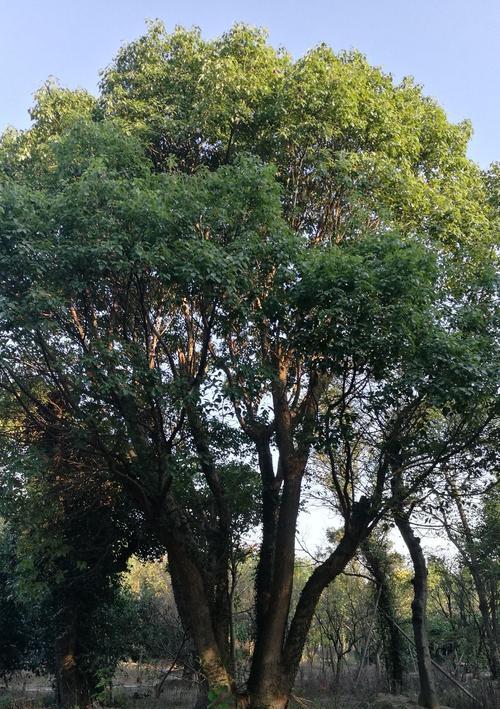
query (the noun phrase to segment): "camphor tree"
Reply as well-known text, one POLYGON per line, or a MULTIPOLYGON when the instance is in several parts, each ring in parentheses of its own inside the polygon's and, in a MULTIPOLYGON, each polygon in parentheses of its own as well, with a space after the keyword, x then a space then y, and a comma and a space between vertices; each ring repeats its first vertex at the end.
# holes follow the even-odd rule
POLYGON ((391 503, 390 479, 404 474, 406 497, 454 450, 468 444, 487 412, 495 364, 489 319, 493 306, 493 219, 486 181, 465 155, 469 126, 449 124, 442 110, 408 80, 398 85, 356 53, 337 55, 322 45, 297 61, 267 45, 264 32, 239 25, 216 41, 205 42, 197 30, 169 33, 154 23, 144 37, 124 47, 103 75, 99 99, 50 87, 39 94, 30 131, 6 134, 1 144, 1 385, 26 413, 43 422, 51 406, 51 391, 65 401, 60 434, 83 455, 99 455, 108 475, 120 484, 166 548, 178 611, 196 646, 212 696, 262 709, 287 706, 312 616, 323 589, 337 577, 391 503), (238 699, 231 668, 229 565, 242 480, 258 481, 262 541, 255 588, 256 623, 254 652, 245 695, 238 699), (291 616, 296 527, 304 475, 314 450, 330 458, 346 526, 339 544, 308 579, 291 616), (405 449, 404 468, 394 465, 396 452, 405 449), (440 424, 453 414, 456 426, 440 424))

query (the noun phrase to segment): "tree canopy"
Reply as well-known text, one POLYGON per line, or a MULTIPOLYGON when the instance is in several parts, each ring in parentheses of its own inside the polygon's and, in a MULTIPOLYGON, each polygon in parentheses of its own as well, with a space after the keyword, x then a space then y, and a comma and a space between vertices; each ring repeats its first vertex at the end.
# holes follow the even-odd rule
POLYGON ((240 535, 257 522, 262 538, 255 593, 256 615, 255 648, 247 688, 252 708, 286 706, 318 599, 384 515, 422 490, 452 456, 471 446, 494 416, 498 366, 498 302, 495 290, 498 224, 494 169, 487 177, 465 156, 470 126, 450 124, 441 108, 408 79, 398 84, 355 52, 336 54, 323 44, 296 61, 267 44, 265 32, 238 24, 217 40, 205 41, 197 30, 176 29, 171 35, 154 22, 143 37, 123 47, 102 76, 98 98, 48 85, 38 93, 29 131, 5 133, 0 146, 0 387, 15 417, 9 434, 21 448, 26 428, 57 432, 58 446, 75 451, 118 485, 167 551, 180 617, 193 639, 211 689, 236 695, 231 666, 229 565, 240 535), (310 576, 291 612, 296 530, 303 479, 317 457, 327 466, 345 523, 340 543, 310 576))

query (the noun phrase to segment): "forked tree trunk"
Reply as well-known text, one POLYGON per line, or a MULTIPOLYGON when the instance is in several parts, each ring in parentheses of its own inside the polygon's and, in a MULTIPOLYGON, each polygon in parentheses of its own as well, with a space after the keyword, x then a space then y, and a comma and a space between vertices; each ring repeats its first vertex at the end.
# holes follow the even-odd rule
POLYGON ((290 601, 293 583, 296 524, 300 499, 301 470, 296 468, 285 479, 281 496, 278 488, 268 487, 270 494, 268 539, 269 547, 262 552, 274 561, 271 583, 266 583, 263 574, 264 568, 260 566, 260 579, 256 585, 257 601, 260 617, 247 693, 239 697, 230 666, 229 631, 222 644, 218 631, 213 579, 203 566, 203 560, 194 546, 189 526, 172 496, 168 492, 161 505, 152 505, 142 491, 131 489, 166 547, 176 603, 184 628, 193 640, 209 690, 220 696, 220 702, 214 701, 212 706, 233 706, 255 709, 285 709, 288 704, 315 609, 322 592, 342 571, 355 554, 360 543, 368 534, 374 518, 373 501, 364 497, 352 504, 342 540, 332 554, 312 574, 300 595, 295 613, 288 628, 290 601))
POLYGON ((396 509, 394 516, 395 522, 401 534, 410 554, 412 560, 414 571, 413 585, 414 589, 414 596, 412 604, 412 621, 417 658, 420 685, 419 704, 428 709, 439 709, 439 704, 435 687, 426 624, 426 612, 428 588, 427 583, 428 572, 423 552, 420 543, 420 539, 416 537, 411 527, 408 514, 396 509))
POLYGON ((284 644, 293 585, 295 553, 295 534, 300 498, 301 475, 285 480, 276 534, 277 540, 276 546, 277 554, 274 565, 274 575, 269 602, 261 626, 258 630, 249 681, 249 690, 252 697, 252 709, 254 705, 260 709, 266 706, 265 702, 274 701, 268 706, 278 708, 286 705, 289 697, 282 664, 282 653, 284 644))
MULTIPOLYGON (((217 586, 227 588, 227 564, 224 583, 220 583, 221 574, 214 575, 199 552, 187 518, 167 487, 160 500, 149 500, 144 490, 130 482, 130 490, 156 529, 167 550, 176 603, 185 629, 193 639, 203 672, 212 695, 221 699, 213 701, 213 706, 247 706, 253 709, 283 709, 287 707, 314 612, 322 592, 342 571, 354 555, 360 543, 368 534, 374 518, 374 501, 363 497, 351 504, 346 520, 344 536, 336 549, 312 574, 301 593, 293 619, 289 618, 295 563, 295 536, 300 502, 301 484, 309 453, 309 444, 295 447, 292 434, 293 424, 286 393, 287 368, 281 367, 273 398, 276 417, 276 440, 280 455, 277 473, 273 471, 269 432, 257 436, 256 443, 262 480, 264 516, 263 542, 256 586, 257 625, 255 646, 246 697, 238 697, 230 666, 229 637, 229 593, 217 594, 217 586), (223 633, 218 621, 222 617, 223 633), (224 613, 226 601, 228 614, 224 613)), ((203 469, 216 501, 221 533, 227 528, 225 494, 211 466, 203 435, 194 420, 192 431, 203 469)), ((317 407, 318 377, 311 377, 306 403, 302 408, 305 431, 312 425, 317 407)))
POLYGON ((253 673, 253 683, 249 685, 251 709, 285 709, 288 705, 310 626, 318 602, 322 592, 342 572, 349 561, 353 558, 360 543, 367 536, 372 518, 370 501, 363 497, 359 502, 354 503, 350 519, 342 539, 332 554, 311 575, 302 591, 286 637, 283 641, 282 648, 274 659, 274 665, 269 664, 257 668, 261 671, 253 673))

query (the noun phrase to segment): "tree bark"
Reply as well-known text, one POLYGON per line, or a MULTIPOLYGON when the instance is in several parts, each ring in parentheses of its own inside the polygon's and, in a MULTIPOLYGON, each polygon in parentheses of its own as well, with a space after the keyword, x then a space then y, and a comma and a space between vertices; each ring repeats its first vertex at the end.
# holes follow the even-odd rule
MULTIPOLYGON (((248 685, 252 708, 263 709, 267 707, 278 709, 287 705, 298 665, 298 661, 291 672, 285 657, 285 644, 293 585, 295 564, 295 538, 300 501, 302 481, 310 452, 312 428, 316 419, 318 398, 323 382, 316 372, 311 371, 307 391, 299 408, 292 412, 288 396, 287 381, 289 370, 289 359, 278 344, 273 356, 276 369, 276 379, 273 386, 274 428, 279 456, 278 468, 279 474, 271 477, 262 468, 263 457, 257 443, 263 477, 274 483, 274 491, 283 480, 281 496, 276 499, 276 519, 274 541, 269 533, 267 541, 274 560, 270 571, 272 578, 268 587, 269 597, 258 611, 260 615, 254 652, 248 685), (295 437, 295 429, 300 418, 303 439, 299 442, 295 437)), ((301 656, 308 631, 299 639, 301 656)), ((269 529, 264 531, 271 532, 274 522, 269 516, 269 529)), ((269 495, 269 512, 273 512, 272 505, 273 498, 269 495)), ((261 573, 266 571, 262 566, 258 569, 261 573)))
POLYGON ((180 544, 171 539, 166 542, 173 589, 177 606, 184 626, 193 639, 203 672, 210 689, 227 688, 234 692, 234 683, 227 666, 227 660, 217 641, 210 605, 207 600, 207 594, 203 579, 198 569, 180 544))
POLYGON ((256 445, 262 484, 262 539, 256 577, 256 628, 258 634, 264 628, 271 595, 276 545, 276 536, 280 499, 280 479, 275 476, 269 440, 269 436, 257 438, 256 445))
POLYGON ((216 519, 208 539, 213 570, 213 607, 212 611, 214 632, 219 650, 226 665, 231 666, 231 655, 229 643, 230 623, 229 573, 231 538, 231 510, 229 500, 219 475, 212 453, 209 439, 202 413, 193 405, 187 405, 186 409, 189 426, 198 455, 200 467, 207 483, 212 493, 216 519))
POLYGON ((395 618, 396 612, 394 594, 391 585, 389 556, 383 542, 369 537, 361 545, 361 549, 369 569, 375 579, 377 586, 380 590, 379 605, 379 623, 382 630, 386 668, 391 689, 397 694, 401 691, 404 676, 403 653, 403 645, 400 633, 390 619, 395 618))
POLYGON ((79 666, 77 644, 77 634, 75 620, 71 617, 71 613, 66 613, 64 621, 64 626, 56 637, 55 645, 57 704, 63 709, 83 709, 91 704, 91 689, 79 666))
POLYGON ((275 559, 273 579, 269 604, 263 625, 257 635, 254 655, 248 684, 251 695, 267 697, 276 694, 278 703, 282 694, 282 677, 281 658, 285 636, 293 584, 295 552, 295 531, 300 499, 301 475, 285 481, 276 536, 276 548, 279 552, 275 559))
POLYGON ((428 588, 427 583, 428 571, 419 538, 414 535, 409 519, 409 514, 397 509, 394 513, 394 520, 401 534, 410 554, 412 560, 414 571, 413 585, 414 589, 414 596, 412 604, 412 621, 416 650, 420 685, 419 704, 428 709, 439 709, 439 704, 435 687, 426 624, 426 612, 428 588))
POLYGON ((250 709, 285 709, 288 707, 289 699, 289 692, 281 687, 279 683, 275 685, 269 681, 266 685, 266 689, 261 690, 258 694, 252 696, 250 704, 250 709))

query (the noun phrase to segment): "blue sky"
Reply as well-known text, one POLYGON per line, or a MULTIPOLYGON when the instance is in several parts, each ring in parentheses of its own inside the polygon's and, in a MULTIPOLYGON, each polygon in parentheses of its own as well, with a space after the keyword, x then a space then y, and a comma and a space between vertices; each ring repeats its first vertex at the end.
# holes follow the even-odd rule
POLYGON ((365 53, 370 61, 399 78, 410 73, 446 109, 451 120, 472 119, 475 133, 470 148, 470 156, 485 167, 500 156, 500 0, 494 0, 319 0, 211 0, 19 0, 0 0, 0 131, 7 126, 26 127, 29 121, 27 110, 32 102, 32 93, 51 75, 57 77, 63 85, 96 91, 99 71, 109 63, 121 44, 140 35, 146 18, 161 18, 170 29, 177 24, 199 26, 207 37, 219 35, 237 20, 267 27, 273 45, 283 45, 296 57, 323 40, 337 50, 355 48, 365 53))

